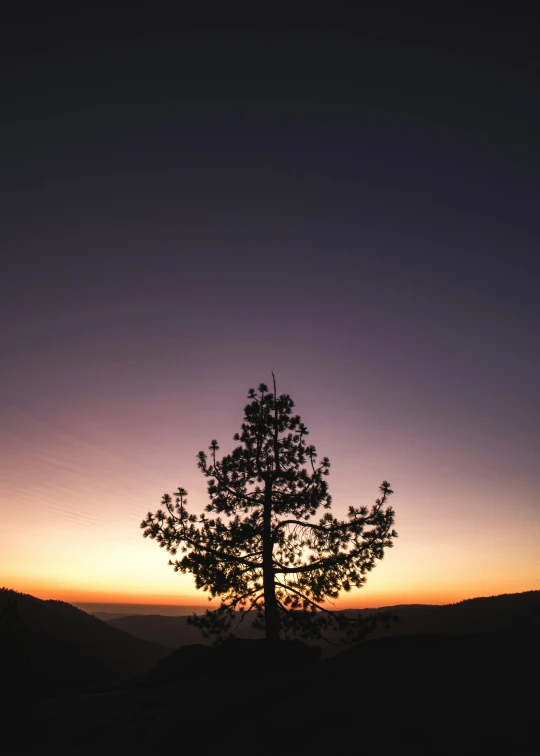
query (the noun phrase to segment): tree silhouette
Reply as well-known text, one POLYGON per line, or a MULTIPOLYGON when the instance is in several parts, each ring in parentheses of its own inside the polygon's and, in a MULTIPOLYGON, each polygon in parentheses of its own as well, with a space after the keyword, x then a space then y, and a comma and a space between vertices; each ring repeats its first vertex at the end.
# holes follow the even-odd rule
POLYGON ((265 630, 267 641, 278 642, 280 637, 325 638, 328 631, 342 640, 355 640, 364 636, 374 625, 376 618, 359 614, 354 617, 330 610, 323 604, 354 587, 363 587, 368 573, 398 534, 393 530, 394 512, 387 502, 393 491, 385 480, 380 487, 380 496, 372 507, 349 507, 346 519, 338 519, 330 513, 331 502, 326 479, 331 464, 326 456, 318 463, 315 447, 306 444, 307 428, 293 411, 294 403, 288 394, 277 396, 274 375, 273 394, 263 382, 256 390, 250 388, 240 433, 233 438, 241 444, 219 461, 216 456, 219 448, 216 440, 211 441, 209 458, 202 450, 198 455, 198 465, 208 482, 209 503, 199 517, 187 511, 187 490, 180 487, 172 497, 166 493, 162 500, 163 509, 148 514, 141 524, 144 537, 151 537, 174 556, 180 551, 181 557, 169 562, 176 571, 193 573, 197 587, 222 598, 220 608, 189 619, 206 635, 224 636, 236 620, 240 622, 253 610, 253 626, 265 630), (313 520, 321 507, 327 511, 317 520, 313 520))

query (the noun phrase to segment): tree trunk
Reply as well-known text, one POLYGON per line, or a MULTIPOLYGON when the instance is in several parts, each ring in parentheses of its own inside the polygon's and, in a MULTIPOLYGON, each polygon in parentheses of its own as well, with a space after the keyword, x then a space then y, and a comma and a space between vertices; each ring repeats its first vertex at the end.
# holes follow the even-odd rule
POLYGON ((267 642, 274 644, 278 643, 280 639, 280 627, 278 607, 275 591, 273 564, 273 549, 271 524, 272 512, 272 492, 271 485, 267 483, 265 494, 265 500, 263 516, 263 574, 266 638, 267 642))

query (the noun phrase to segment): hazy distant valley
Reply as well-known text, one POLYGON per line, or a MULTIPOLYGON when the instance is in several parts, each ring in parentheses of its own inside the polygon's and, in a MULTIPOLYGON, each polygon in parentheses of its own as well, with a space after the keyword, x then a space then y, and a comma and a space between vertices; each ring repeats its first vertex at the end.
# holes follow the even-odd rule
MULTIPOLYGON (((538 607, 540 600, 540 591, 526 593, 468 600, 454 604, 437 606, 425 605, 408 605, 361 610, 344 610, 346 614, 355 615, 360 612, 368 614, 380 611, 391 613, 397 619, 387 624, 382 624, 369 635, 369 641, 379 638, 421 633, 468 635, 472 633, 540 633, 540 617, 538 607)), ((187 624, 187 616, 174 616, 155 614, 148 614, 120 616, 113 613, 101 612, 94 614, 110 626, 126 632, 140 639, 172 649, 188 644, 199 643, 210 645, 211 641, 203 638, 197 629, 187 624)), ((252 629, 247 621, 237 625, 233 633, 240 638, 264 638, 264 632, 252 629)), ((320 642, 325 656, 335 653, 341 649, 320 642)), ((195 608, 186 608, 187 615, 195 608)))

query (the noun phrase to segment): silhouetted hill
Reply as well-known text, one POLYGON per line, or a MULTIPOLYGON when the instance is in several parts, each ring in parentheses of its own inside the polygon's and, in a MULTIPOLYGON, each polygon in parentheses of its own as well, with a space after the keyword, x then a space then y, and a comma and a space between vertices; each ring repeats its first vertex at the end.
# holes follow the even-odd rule
POLYGON ((540 634, 540 589, 516 594, 504 594, 496 596, 469 599, 457 603, 438 606, 412 606, 390 607, 384 610, 395 614, 398 618, 398 622, 392 623, 386 628, 377 628, 370 636, 370 640, 380 637, 407 635, 419 633, 436 633, 450 635, 465 635, 491 633, 518 634, 540 634))
POLYGON ((266 673, 270 669, 286 669, 288 673, 317 663, 321 656, 321 649, 317 646, 307 644, 300 640, 282 641, 274 648, 269 647, 264 639, 250 639, 228 638, 220 646, 208 646, 197 644, 181 647, 165 658, 152 670, 140 676, 133 681, 133 685, 149 685, 154 687, 202 677, 209 678, 230 678, 250 674, 255 670, 259 673, 266 673))
POLYGON ((283 645, 271 659, 260 641, 233 640, 216 649, 197 645, 185 646, 164 659, 155 670, 125 685, 97 694, 71 697, 44 703, 36 714, 35 729, 41 739, 40 747, 26 753, 71 753, 84 756, 126 753, 143 756, 194 745, 204 753, 227 751, 235 746, 262 754, 293 753, 323 754, 341 750, 393 754, 397 752, 420 754, 533 754, 537 745, 537 701, 532 688, 540 670, 540 650, 536 636, 503 634, 458 636, 421 634, 367 641, 322 662, 317 660, 316 651, 298 641, 283 645))
POLYGON ((45 601, 3 587, 0 591, 0 614, 2 618, 0 636, 0 652, 4 674, 7 668, 12 683, 36 694, 52 694, 59 691, 105 684, 126 679, 151 668, 167 653, 166 649, 131 636, 64 602, 51 600, 45 601))
MULTIPOLYGON (((317 726, 316 705, 324 696, 324 718, 326 722, 366 722, 367 741, 380 752, 389 753, 398 748, 408 753, 443 754, 462 754, 533 753, 536 738, 537 702, 529 687, 529 681, 536 680, 540 667, 538 636, 505 634, 451 635, 426 634, 408 635, 366 641, 323 662, 321 674, 313 678, 306 692, 303 704, 305 731, 311 733, 317 726)), ((331 742, 330 728, 322 726, 318 739, 308 737, 307 744, 320 748, 331 742)), ((290 736, 292 744, 297 736, 292 730, 290 736)))

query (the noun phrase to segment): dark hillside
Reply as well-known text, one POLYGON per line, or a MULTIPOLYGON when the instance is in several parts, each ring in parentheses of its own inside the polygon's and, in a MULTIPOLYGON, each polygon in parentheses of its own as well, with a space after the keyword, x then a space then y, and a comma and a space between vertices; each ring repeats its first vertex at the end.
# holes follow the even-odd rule
POLYGON ((2 616, 0 644, 3 666, 17 685, 39 694, 51 695, 59 691, 85 688, 89 686, 107 684, 127 679, 152 667, 168 653, 164 648, 133 637, 64 602, 51 600, 45 601, 4 588, 0 592, 0 612, 2 616))
MULTIPOLYGON (((198 629, 189 625, 185 616, 145 615, 134 615, 107 620, 107 624, 131 634, 136 637, 174 649, 191 644, 197 644, 210 645, 212 641, 204 638, 198 629)), ((236 636, 244 638, 264 638, 264 632, 252 629, 250 622, 233 629, 236 636)))
POLYGON ((285 644, 275 663, 268 664, 259 642, 237 640, 216 650, 198 645, 184 647, 160 663, 154 672, 120 687, 97 694, 69 697, 44 704, 37 713, 36 730, 39 734, 39 748, 27 754, 70 753, 87 756, 126 753, 141 756, 194 745, 204 753, 228 751, 230 742, 261 754, 324 754, 336 751, 423 754, 535 754, 537 743, 537 704, 533 686, 540 672, 540 653, 536 636, 489 635, 449 636, 422 634, 366 641, 321 663, 304 643, 285 644))
POLYGON ((270 654, 262 640, 235 639, 213 649, 199 644, 186 645, 166 657, 163 649, 142 642, 61 602, 45 602, 4 590, 1 594, 3 609, 16 599, 20 609, 18 619, 10 608, 2 617, 3 668, 20 672, 11 678, 25 681, 18 691, 18 707, 12 707, 12 725, 6 731, 14 743, 3 752, 31 756, 65 753, 87 756, 126 753, 139 756, 194 744, 205 753, 224 749, 233 730, 241 729, 240 742, 261 754, 294 753, 324 754, 336 750, 368 750, 381 754, 407 753, 422 754, 533 754, 537 748, 537 703, 534 686, 540 675, 538 591, 462 602, 444 607, 400 607, 400 612, 445 619, 455 633, 420 633, 368 640, 321 661, 318 650, 298 641, 286 642, 270 654), (32 699, 34 682, 39 680, 48 698, 32 699), (465 632, 467 620, 473 629, 489 625, 491 632, 465 632), (149 670, 150 649, 162 657, 149 670), (130 670, 131 679, 121 682, 119 678, 130 670), (106 687, 106 679, 117 682, 106 687), (71 678, 66 670, 73 664, 71 678), (72 686, 77 677, 79 690, 72 686))

